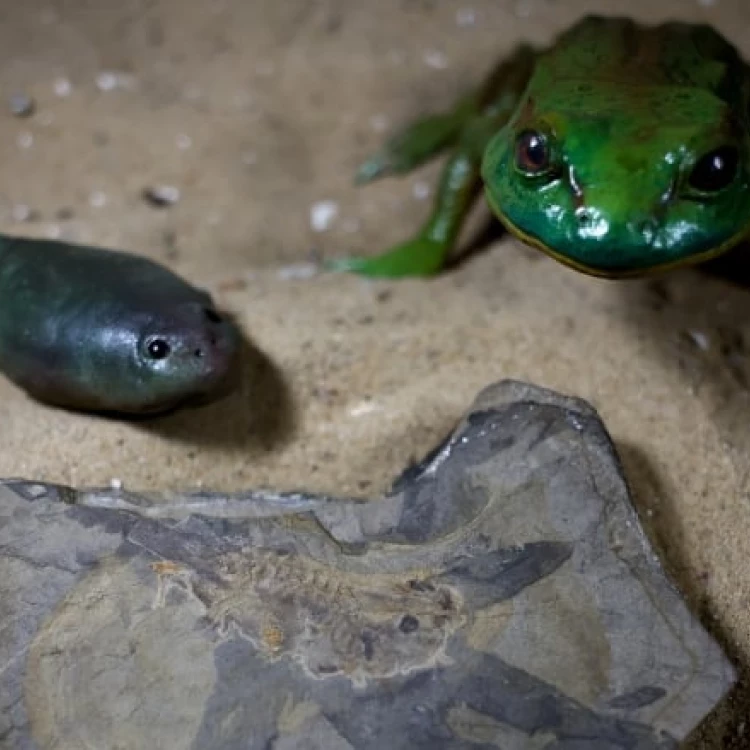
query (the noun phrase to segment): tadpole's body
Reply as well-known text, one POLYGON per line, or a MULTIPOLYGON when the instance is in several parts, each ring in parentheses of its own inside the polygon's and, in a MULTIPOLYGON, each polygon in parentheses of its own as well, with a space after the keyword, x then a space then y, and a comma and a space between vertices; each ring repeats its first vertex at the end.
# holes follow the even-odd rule
POLYGON ((78 410, 138 414, 161 413, 190 402, 209 400, 227 391, 237 364, 240 336, 234 325, 218 313, 210 296, 154 261, 132 254, 58 242, 0 236, 0 371, 36 399, 53 405, 78 410))

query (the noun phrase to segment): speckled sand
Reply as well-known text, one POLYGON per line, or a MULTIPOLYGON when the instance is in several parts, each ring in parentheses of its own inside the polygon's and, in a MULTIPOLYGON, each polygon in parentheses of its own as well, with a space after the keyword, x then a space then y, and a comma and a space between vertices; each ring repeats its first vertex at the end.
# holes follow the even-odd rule
MULTIPOLYGON (((543 43, 588 9, 617 13, 623 3, 564 1, 253 0, 59 1, 26 0, 0 9, 0 90, 5 98, 22 91, 36 99, 36 113, 24 120, 0 108, 0 230, 34 236, 56 236, 147 253, 210 290, 237 318, 268 362, 256 365, 242 393, 227 401, 150 424, 125 424, 55 411, 31 402, 5 380, 0 380, 0 474, 87 484, 121 480, 132 488, 203 485, 226 489, 261 485, 362 494, 380 492, 409 459, 420 456, 449 430, 480 388, 502 377, 523 378, 589 399, 600 410, 621 452, 628 477, 655 543, 699 616, 736 659, 744 683, 696 736, 690 748, 750 748, 750 580, 748 576, 750 416, 750 290, 694 270, 674 273, 655 282, 612 283, 583 277, 504 237, 438 281, 393 283, 307 274, 311 257, 381 250, 416 229, 429 207, 427 194, 438 164, 403 179, 355 190, 351 180, 356 164, 396 126, 421 113, 447 105, 520 38, 543 43), (179 188, 178 203, 157 210, 142 200, 142 189, 162 185, 179 188)), ((674 17, 712 21, 750 54, 750 5, 743 1, 631 0, 627 9, 646 21, 674 17)), ((472 222, 475 231, 488 215, 482 206, 472 222)))

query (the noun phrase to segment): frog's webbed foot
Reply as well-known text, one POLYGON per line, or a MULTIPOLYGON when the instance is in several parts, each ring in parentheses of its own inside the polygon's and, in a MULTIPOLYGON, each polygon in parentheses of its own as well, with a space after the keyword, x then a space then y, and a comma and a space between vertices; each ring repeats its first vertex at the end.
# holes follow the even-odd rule
POLYGON ((379 255, 370 257, 349 257, 332 260, 326 264, 327 270, 338 272, 349 272, 371 277, 392 278, 432 276, 440 270, 449 248, 445 243, 422 237, 418 237, 397 245, 391 249, 379 255))
POLYGON ((475 196, 480 183, 478 158, 476 149, 459 146, 446 164, 442 172, 431 213, 422 228, 414 238, 399 244, 382 254, 367 258, 346 258, 326 263, 327 270, 355 272, 366 276, 395 278, 432 276, 440 271, 448 255, 453 248, 460 228, 475 196))
POLYGON ((456 144, 470 112, 463 103, 448 112, 425 117, 408 125, 386 142, 384 146, 360 165, 355 176, 355 184, 362 185, 387 176, 396 175, 405 175, 440 154, 447 148, 456 144))

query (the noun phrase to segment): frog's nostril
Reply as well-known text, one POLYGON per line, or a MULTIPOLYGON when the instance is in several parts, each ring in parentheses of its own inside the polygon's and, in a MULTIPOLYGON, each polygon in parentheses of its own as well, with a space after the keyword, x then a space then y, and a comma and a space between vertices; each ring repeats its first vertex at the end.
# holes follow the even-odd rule
POLYGON ((579 224, 583 228, 589 227, 592 222, 592 216, 590 212, 586 209, 579 209, 576 213, 576 217, 579 224))

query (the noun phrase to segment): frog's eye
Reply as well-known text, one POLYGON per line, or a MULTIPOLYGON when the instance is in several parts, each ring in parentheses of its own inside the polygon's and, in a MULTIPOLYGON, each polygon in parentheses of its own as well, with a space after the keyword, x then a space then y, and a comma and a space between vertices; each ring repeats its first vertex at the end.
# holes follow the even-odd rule
POLYGON ((547 139, 544 134, 534 130, 524 130, 517 136, 516 143, 515 160, 519 170, 529 175, 540 175, 549 169, 551 162, 550 148, 547 139))
POLYGON ((739 159, 738 149, 733 146, 723 146, 702 156, 693 167, 688 180, 690 187, 702 193, 710 193, 717 192, 728 186, 735 178, 737 171, 739 159))

